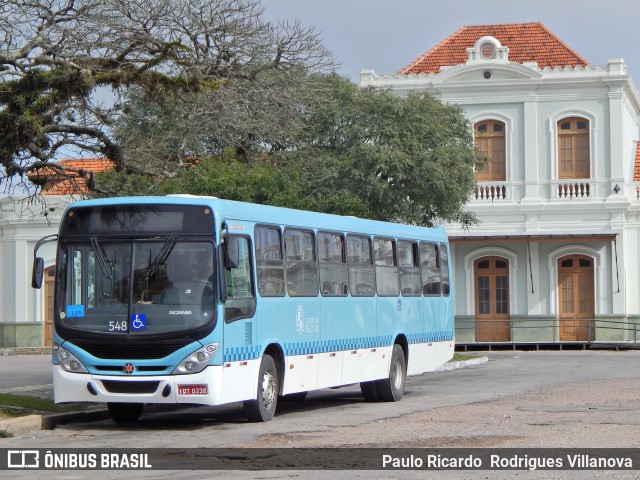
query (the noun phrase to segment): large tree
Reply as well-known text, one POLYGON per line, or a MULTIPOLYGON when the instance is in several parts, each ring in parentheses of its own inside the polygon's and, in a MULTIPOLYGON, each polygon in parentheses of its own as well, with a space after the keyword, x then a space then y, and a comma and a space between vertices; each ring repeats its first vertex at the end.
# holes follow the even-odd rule
POLYGON ((413 92, 401 97, 387 90, 361 89, 339 76, 331 75, 327 77, 332 86, 331 99, 311 108, 305 139, 291 156, 300 164, 311 193, 322 198, 331 195, 333 191, 348 191, 357 196, 367 206, 372 218, 422 225, 431 225, 444 221, 468 225, 475 222, 475 216, 464 209, 475 184, 474 167, 482 160, 474 146, 471 127, 459 106, 444 104, 428 93, 413 92))
POLYGON ((113 123, 122 113, 121 95, 134 89, 136 95, 154 98, 158 104, 201 91, 214 91, 236 81, 251 82, 269 82, 270 75, 330 66, 332 61, 313 28, 304 28, 298 23, 271 23, 264 18, 259 0, 5 0, 0 5, 0 183, 6 185, 15 179, 44 166, 59 170, 65 170, 55 160, 68 155, 96 154, 112 158, 119 170, 144 168, 144 164, 128 164, 123 146, 113 137, 113 123))
MULTIPOLYGON (((283 110, 291 115, 282 117, 268 110, 272 99, 254 98, 236 114, 236 101, 230 101, 215 107, 213 102, 203 102, 210 112, 216 107, 217 115, 195 115, 197 109, 179 101, 169 112, 158 111, 148 102, 133 102, 129 113, 123 123, 131 141, 150 149, 158 146, 160 155, 170 156, 181 143, 191 145, 190 151, 200 151, 204 159, 172 180, 164 181, 167 174, 145 179, 139 176, 115 174, 101 176, 97 188, 105 194, 186 193, 213 195, 225 198, 431 226, 442 221, 454 221, 469 225, 475 218, 463 209, 475 185, 474 167, 479 160, 474 146, 470 126, 459 107, 443 104, 428 94, 414 93, 402 98, 384 90, 361 89, 346 79, 334 74, 309 79, 302 77, 298 83, 312 82, 318 95, 304 95, 294 88, 282 86, 282 97, 297 96, 297 110, 283 110), (245 116, 244 112, 261 112, 245 116)), ((231 98, 249 98, 230 89, 231 98)))

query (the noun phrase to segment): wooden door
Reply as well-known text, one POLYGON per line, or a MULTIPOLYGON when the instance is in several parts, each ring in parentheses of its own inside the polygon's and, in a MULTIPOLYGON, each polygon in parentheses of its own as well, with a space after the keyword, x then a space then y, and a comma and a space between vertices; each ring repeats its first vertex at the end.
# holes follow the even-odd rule
POLYGON ((44 304, 44 346, 52 346, 53 319, 54 315, 54 293, 55 267, 50 267, 44 271, 44 295, 45 299, 44 304))
POLYGON ((478 259, 474 262, 475 285, 475 306, 476 342, 507 342, 511 340, 511 328, 509 310, 509 264, 506 258, 492 256, 478 259))
POLYGON ((593 339, 592 329, 595 315, 594 298, 594 275, 593 260, 589 257, 578 255, 573 255, 558 259, 559 323, 559 341, 588 341, 593 339))

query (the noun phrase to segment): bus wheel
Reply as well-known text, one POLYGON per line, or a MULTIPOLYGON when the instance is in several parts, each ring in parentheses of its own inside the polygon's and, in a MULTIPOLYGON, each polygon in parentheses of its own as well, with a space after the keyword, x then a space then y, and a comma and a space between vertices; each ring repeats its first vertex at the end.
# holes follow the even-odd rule
POLYGON ((133 423, 137 422, 142 412, 143 407, 143 403, 108 403, 108 411, 113 421, 117 423, 133 423))
POLYGON ((296 392, 298 393, 294 393, 281 396, 278 397, 278 401, 286 402, 288 403, 301 402, 305 400, 307 396, 308 392, 296 392))
POLYGON ((394 344, 393 348, 389 374, 388 379, 376 381, 378 395, 381 401, 394 402, 400 401, 404 393, 405 388, 407 367, 405 355, 402 347, 398 344, 394 344))
POLYGON ((377 381, 370 381, 368 382, 361 382, 360 387, 364 400, 368 402, 376 402, 380 400, 378 393, 377 386, 377 381))
POLYGON ((271 420, 274 415, 276 408, 278 396, 278 381, 277 370, 273 358, 266 354, 262 359, 260 367, 256 400, 244 401, 244 412, 249 421, 264 422, 271 420))

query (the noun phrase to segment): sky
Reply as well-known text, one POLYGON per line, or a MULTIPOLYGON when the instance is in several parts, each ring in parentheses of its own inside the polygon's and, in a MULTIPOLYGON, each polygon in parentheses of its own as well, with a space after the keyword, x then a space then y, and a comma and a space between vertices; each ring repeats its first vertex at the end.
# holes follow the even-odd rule
POLYGON ((283 0, 263 0, 267 18, 274 20, 299 19, 303 25, 313 26, 320 31, 326 47, 332 51, 340 66, 338 72, 358 84, 360 69, 372 69, 378 74, 393 74, 462 27, 468 25, 540 22, 591 65, 606 65, 609 59, 623 58, 636 87, 640 89, 640 2, 636 0, 531 0, 283 0))

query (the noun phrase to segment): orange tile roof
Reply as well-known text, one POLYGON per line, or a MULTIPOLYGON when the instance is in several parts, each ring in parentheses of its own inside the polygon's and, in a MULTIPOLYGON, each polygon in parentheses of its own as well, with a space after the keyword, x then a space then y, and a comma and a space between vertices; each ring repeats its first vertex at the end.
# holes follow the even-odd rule
POLYGON ((640 141, 636 141, 636 146, 635 163, 633 181, 636 182, 640 182, 640 141))
POLYGON ((115 163, 109 159, 95 158, 90 158, 86 159, 72 159, 62 160, 56 163, 64 169, 76 170, 66 173, 62 173, 50 167, 46 167, 28 175, 29 178, 32 182, 42 186, 41 193, 45 195, 80 195, 88 193, 87 182, 93 174, 115 169, 115 163), (78 173, 82 169, 83 177, 78 173))
POLYGON ((466 49, 474 46, 478 39, 484 36, 493 36, 505 47, 509 47, 509 60, 516 63, 535 62, 541 67, 587 66, 587 62, 551 32, 540 22, 530 23, 495 25, 465 26, 396 73, 399 74, 438 73, 441 66, 451 66, 463 64, 467 61, 467 54, 466 49))

